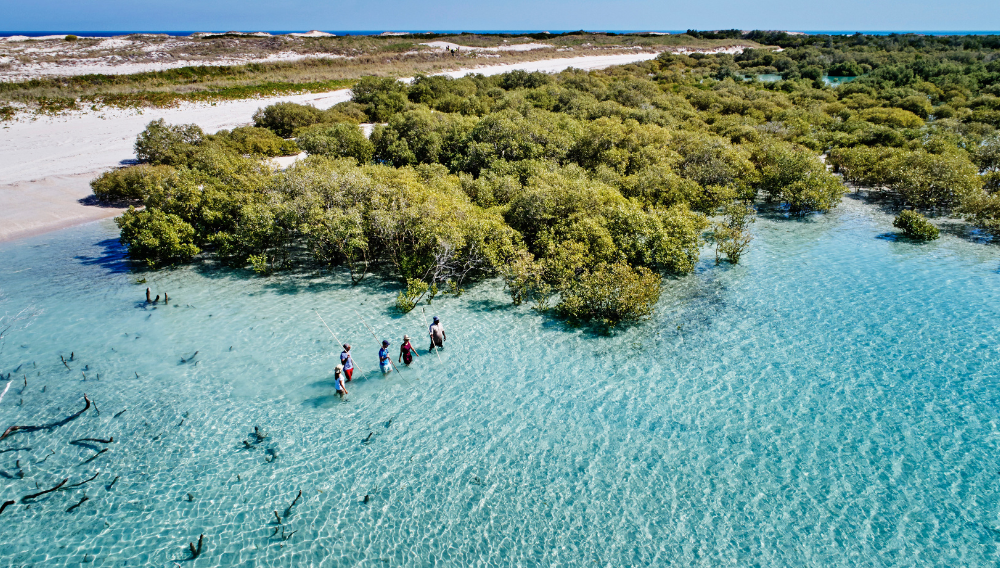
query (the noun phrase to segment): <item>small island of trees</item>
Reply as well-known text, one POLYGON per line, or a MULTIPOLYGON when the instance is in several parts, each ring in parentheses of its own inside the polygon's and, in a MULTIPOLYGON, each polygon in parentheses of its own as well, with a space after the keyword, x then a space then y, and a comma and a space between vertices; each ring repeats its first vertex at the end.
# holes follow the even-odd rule
MULTIPOLYGON (((650 62, 591 72, 571 70, 554 75, 514 72, 496 76, 418 77, 409 86, 390 78, 364 77, 353 86, 353 100, 324 111, 284 102, 257 111, 253 126, 207 135, 195 126, 151 122, 135 143, 141 165, 108 172, 91 183, 98 198, 140 203, 117 219, 129 256, 155 268, 209 254, 230 265, 264 274, 306 264, 344 268, 356 284, 372 274, 401 282, 397 304, 403 312, 440 294, 459 294, 473 279, 501 275, 513 300, 569 319, 611 326, 647 317, 659 297, 661 278, 692 272, 707 241, 715 245, 717 262, 738 263, 750 245, 753 219, 761 205, 788 216, 826 212, 838 204, 850 183, 895 199, 899 206, 934 214, 960 214, 980 229, 1000 235, 1000 47, 996 38, 926 38, 915 36, 792 36, 754 32, 753 39, 782 48, 748 49, 739 55, 663 54, 650 62), (295 154, 302 150, 310 157, 278 171, 264 157, 295 154), (823 75, 860 76, 835 88, 822 81, 823 75), (781 73, 781 82, 754 81, 755 74, 781 73), (369 138, 359 123, 377 123, 369 138)), ((915 238, 931 238, 937 230, 915 211, 898 223, 915 238)))

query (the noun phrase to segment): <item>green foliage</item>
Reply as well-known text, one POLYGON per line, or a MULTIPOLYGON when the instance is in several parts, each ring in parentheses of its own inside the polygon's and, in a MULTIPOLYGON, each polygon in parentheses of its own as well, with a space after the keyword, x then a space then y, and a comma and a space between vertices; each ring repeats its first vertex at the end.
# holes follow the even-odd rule
POLYGON ((316 125, 300 131, 297 141, 299 147, 310 154, 320 155, 334 158, 345 157, 355 158, 361 164, 371 161, 374 151, 374 147, 357 125, 350 123, 327 124, 316 125))
POLYGON ((1000 237, 1000 193, 987 194, 982 192, 965 200, 958 210, 964 218, 978 228, 987 232, 994 238, 1000 237))
POLYGON ((764 143, 753 147, 753 160, 760 170, 760 182, 759 187, 768 201, 786 204, 792 213, 799 213, 815 211, 827 211, 838 203, 846 190, 838 178, 827 171, 825 165, 803 148, 788 143, 778 142, 764 143))
POLYGON ((981 191, 983 180, 976 165, 972 163, 967 153, 956 148, 943 153, 932 153, 921 148, 914 151, 889 148, 840 148, 831 152, 831 160, 847 179, 855 183, 877 188, 883 187, 899 195, 905 202, 920 208, 950 208, 960 205, 963 201, 974 197, 981 191))
POLYGON ((163 265, 186 261, 199 253, 200 249, 194 244, 195 232, 191 225, 185 222, 177 215, 165 213, 157 209, 137 210, 131 206, 123 215, 114 219, 121 232, 120 241, 128 248, 128 256, 134 260, 144 261, 149 267, 158 267, 163 265))
POLYGON ((732 264, 738 264, 743 255, 748 251, 753 238, 750 229, 756 218, 756 211, 752 206, 742 202, 734 202, 727 205, 723 212, 723 220, 715 225, 713 237, 716 245, 716 264, 720 264, 722 254, 732 264))
POLYGON ((157 119, 149 123, 144 131, 138 136, 134 146, 135 153, 139 160, 155 165, 182 165, 190 159, 203 141, 204 134, 199 126, 193 124, 185 125, 167 125, 163 119, 157 119))
POLYGON ((910 111, 899 108, 869 108, 859 112, 858 116, 863 120, 870 122, 874 124, 885 125, 895 128, 916 128, 922 126, 924 122, 919 116, 910 111))
POLYGON ((638 321, 650 315, 660 295, 660 277, 649 269, 641 266, 634 268, 625 263, 601 263, 591 269, 585 271, 569 285, 562 290, 561 301, 556 307, 557 311, 565 317, 576 320, 591 321, 611 327, 619 324, 638 321))
POLYGON ((101 202, 111 202, 143 200, 153 192, 155 187, 165 182, 175 172, 174 168, 167 166, 153 166, 142 164, 134 166, 110 170, 90 182, 94 194, 101 202))
POLYGON ((296 130, 300 128, 323 122, 323 112, 311 106, 287 102, 273 104, 257 110, 253 117, 255 127, 265 128, 270 130, 280 137, 285 138, 291 137, 296 130))
POLYGON ((461 162, 462 144, 468 134, 476 124, 476 120, 458 115, 430 111, 426 109, 416 109, 391 116, 385 127, 375 127, 371 137, 376 161, 399 167, 409 165, 438 163, 453 165, 461 162))
POLYGON ((222 130, 205 138, 214 143, 219 144, 236 153, 244 155, 267 156, 265 157, 294 155, 300 152, 294 141, 285 140, 268 129, 256 127, 239 127, 230 131, 222 130))
POLYGON ((910 210, 904 210, 893 220, 893 226, 901 230, 905 236, 913 240, 926 241, 934 240, 940 237, 939 230, 922 215, 916 211, 910 210))
POLYGON ((385 122, 394 114, 403 110, 407 102, 407 86, 394 78, 388 77, 384 78, 368 76, 360 79, 352 89, 354 102, 364 105, 366 113, 374 122, 385 122))
POLYGON ((945 154, 934 154, 921 150, 911 152, 901 151, 879 164, 883 179, 887 180, 889 187, 899 193, 906 202, 921 208, 955 207, 963 200, 978 193, 982 187, 982 180, 977 169, 964 152, 952 152, 945 154))
POLYGON ((299 105, 271 105, 255 114, 256 129, 210 136, 155 122, 144 135, 150 162, 175 164, 176 170, 161 179, 132 172, 94 182, 141 198, 149 214, 172 215, 192 229, 186 241, 230 263, 266 273, 302 262, 346 268, 356 284, 370 273, 384 274, 408 285, 396 300, 403 311, 445 289, 457 293, 468 280, 501 274, 513 300, 565 317, 613 325, 644 317, 656 302, 662 273, 691 273, 698 261, 709 216, 720 215, 711 232, 717 262, 745 260, 758 197, 798 213, 827 211, 839 204, 846 187, 818 156, 823 150, 844 180, 917 207, 959 212, 983 229, 1000 235, 1000 162, 995 125, 1000 115, 1000 67, 985 48, 957 48, 936 37, 916 38, 815 37, 755 32, 749 35, 785 50, 749 49, 738 55, 664 55, 644 63, 602 71, 462 77, 418 76, 410 87, 391 78, 364 78, 354 87, 354 100, 325 111, 299 105), (272 152, 280 137, 294 135, 311 156, 283 171, 274 171, 258 158, 272 152), (821 82, 822 73, 859 78, 832 89, 821 82), (776 83, 744 81, 742 77, 779 72, 787 79, 776 83), (380 123, 367 141, 355 124, 369 120, 380 123))
POLYGON ((78 36, 70 34, 64 37, 64 41, 70 41, 68 42, 76 41, 78 40, 78 36))
POLYGON ((407 313, 411 311, 425 294, 427 294, 429 288, 427 283, 417 279, 407 279, 407 289, 399 292, 397 296, 396 303, 397 309, 403 313, 407 313))

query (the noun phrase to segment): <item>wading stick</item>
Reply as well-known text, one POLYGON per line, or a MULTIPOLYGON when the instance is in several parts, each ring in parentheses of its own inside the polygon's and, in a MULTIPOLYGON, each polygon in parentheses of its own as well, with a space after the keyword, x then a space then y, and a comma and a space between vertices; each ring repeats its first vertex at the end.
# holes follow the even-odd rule
MULTIPOLYGON (((427 318, 426 313, 424 308, 422 306, 422 312, 424 316, 425 322, 426 325, 427 318)), ((435 355, 436 353, 439 360, 439 364, 441 362, 440 357, 440 353, 439 355, 438 349, 434 349, 435 355)), ((431 337, 431 343, 434 344, 433 337, 431 337)), ((430 326, 428 326, 429 330, 430 326)))
MULTIPOLYGON (((335 334, 322 317, 318 312, 319 311, 313 310, 316 314, 323 323, 338 344, 342 346, 344 345, 335 334)), ((363 378, 368 379, 365 373, 356 362, 354 362, 359 371, 360 371, 363 378)), ((351 356, 352 362, 354 358, 351 356)))

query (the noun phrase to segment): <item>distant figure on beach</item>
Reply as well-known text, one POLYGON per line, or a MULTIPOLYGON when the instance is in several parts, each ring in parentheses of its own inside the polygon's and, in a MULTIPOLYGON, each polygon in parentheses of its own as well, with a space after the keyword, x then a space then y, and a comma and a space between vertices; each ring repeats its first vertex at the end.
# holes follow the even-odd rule
POLYGON ((429 328, 429 335, 431 343, 428 351, 433 351, 435 347, 443 347, 443 344, 446 339, 446 334, 438 316, 434 316, 433 321, 429 328))
POLYGON ((352 379, 354 367, 353 359, 350 353, 351 348, 350 344, 343 344, 343 350, 340 355, 341 365, 346 376, 346 381, 350 382, 352 379))
POLYGON ((379 351, 380 370, 384 373, 391 373, 393 369, 389 352, 389 340, 383 340, 381 349, 379 351))
POLYGON ((169 299, 167 293, 164 293, 164 303, 167 304, 169 303, 169 299))
POLYGON ((148 287, 146 290, 146 302, 148 303, 152 303, 151 294, 150 290, 148 287))
POLYGON ((335 387, 338 395, 342 397, 348 394, 348 392, 344 383, 344 380, 342 372, 344 369, 344 365, 337 365, 335 369, 335 387))
POLYGON ((408 335, 403 335, 403 342, 400 348, 400 357, 398 361, 400 360, 408 366, 412 363, 414 356, 419 356, 416 351, 412 346, 408 335))

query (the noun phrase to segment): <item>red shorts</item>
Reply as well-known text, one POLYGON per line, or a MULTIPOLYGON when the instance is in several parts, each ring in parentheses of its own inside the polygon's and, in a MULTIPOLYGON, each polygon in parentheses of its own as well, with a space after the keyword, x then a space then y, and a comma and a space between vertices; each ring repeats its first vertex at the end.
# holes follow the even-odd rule
POLYGON ((351 381, 352 380, 353 368, 349 368, 351 369, 344 369, 345 376, 347 381, 351 381))

